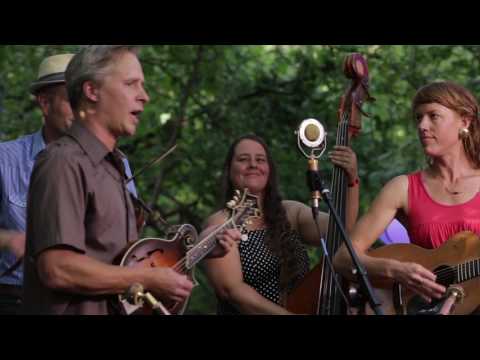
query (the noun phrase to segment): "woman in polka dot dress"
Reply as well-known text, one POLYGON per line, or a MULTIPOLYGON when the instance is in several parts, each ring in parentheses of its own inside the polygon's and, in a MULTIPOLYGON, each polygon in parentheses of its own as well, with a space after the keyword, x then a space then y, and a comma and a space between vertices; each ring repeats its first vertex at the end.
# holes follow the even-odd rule
MULTIPOLYGON (((248 135, 240 138, 233 143, 228 153, 224 168, 224 180, 225 200, 231 198, 235 189, 243 189, 248 188, 250 193, 258 198, 258 205, 261 215, 251 219, 247 227, 248 239, 243 241, 223 258, 215 258, 204 260, 204 266, 207 276, 218 297, 218 314, 290 314, 287 310, 281 306, 283 297, 309 270, 308 256, 304 245, 321 246, 309 207, 299 202, 282 200, 278 189, 276 168, 268 148, 262 139, 254 135, 248 135)), ((347 229, 351 229, 357 217, 359 192, 356 155, 350 148, 338 146, 330 155, 331 161, 346 170, 350 184, 347 195, 347 229)), ((223 210, 209 217, 202 235, 208 234, 216 227, 224 223, 228 217, 223 210)), ((319 213, 320 230, 325 234, 328 226, 328 214, 319 213)))

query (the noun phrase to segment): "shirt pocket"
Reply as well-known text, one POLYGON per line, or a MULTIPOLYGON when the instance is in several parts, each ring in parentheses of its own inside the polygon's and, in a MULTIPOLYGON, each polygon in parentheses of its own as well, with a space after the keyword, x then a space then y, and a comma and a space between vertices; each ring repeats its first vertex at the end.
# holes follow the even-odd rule
POLYGON ((27 201, 25 196, 20 196, 17 194, 9 194, 8 196, 8 200, 10 205, 17 206, 22 208, 26 208, 27 201))
POLYGON ((8 219, 7 221, 10 229, 24 230, 26 226, 26 211, 27 201, 25 197, 19 196, 16 194, 9 194, 8 197, 8 202, 6 211, 8 215, 7 217, 8 219))

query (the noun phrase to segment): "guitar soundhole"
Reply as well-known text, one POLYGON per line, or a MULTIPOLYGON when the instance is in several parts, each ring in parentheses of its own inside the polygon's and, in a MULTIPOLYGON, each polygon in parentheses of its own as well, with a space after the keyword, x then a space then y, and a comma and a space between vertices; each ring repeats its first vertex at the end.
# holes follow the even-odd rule
POLYGON ((436 282, 446 287, 447 287, 454 283, 455 281, 455 270, 451 267, 446 265, 442 265, 434 270, 434 274, 436 274, 437 278, 436 282))
MULTIPOLYGON (((414 315, 427 315, 436 314, 440 310, 440 306, 444 299, 432 299, 432 303, 427 303, 424 299, 417 295, 414 295, 408 303, 407 308, 407 313, 414 315)), ((449 266, 443 265, 434 270, 434 274, 436 274, 437 278, 436 282, 448 288, 451 284, 455 283, 455 270, 449 266)))

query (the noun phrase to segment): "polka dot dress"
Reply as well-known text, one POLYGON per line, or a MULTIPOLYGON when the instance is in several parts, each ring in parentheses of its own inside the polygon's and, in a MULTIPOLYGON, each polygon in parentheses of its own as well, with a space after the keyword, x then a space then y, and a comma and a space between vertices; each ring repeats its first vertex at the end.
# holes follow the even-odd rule
MULTIPOLYGON (((260 294, 269 300, 278 304, 280 301, 280 266, 278 256, 274 255, 265 243, 265 230, 256 230, 248 232, 248 240, 241 242, 239 246, 240 257, 244 281, 246 283, 255 289, 260 294)), ((309 270, 309 262, 308 255, 305 248, 301 242, 299 236, 295 233, 290 240, 295 242, 295 256, 301 264, 301 272, 295 282, 302 278, 309 270)), ((218 307, 218 314, 239 314, 238 310, 233 306, 227 302, 219 300, 218 307)))

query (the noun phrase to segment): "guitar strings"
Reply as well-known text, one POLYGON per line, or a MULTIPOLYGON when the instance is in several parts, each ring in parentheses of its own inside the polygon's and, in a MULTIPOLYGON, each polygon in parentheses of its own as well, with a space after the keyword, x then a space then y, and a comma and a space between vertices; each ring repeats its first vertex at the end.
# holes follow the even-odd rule
POLYGON ((463 266, 465 267, 465 271, 467 271, 467 267, 468 267, 475 262, 478 262, 480 259, 476 259, 465 263, 457 265, 454 265, 454 267, 449 267, 446 269, 442 269, 434 272, 437 276, 439 275, 455 272, 459 271, 458 270, 454 268, 457 267, 463 266))
MULTIPOLYGON (((453 276, 454 277, 460 273, 462 271, 460 267, 462 266, 465 268, 464 271, 467 276, 470 271, 469 267, 476 262, 478 262, 480 259, 475 259, 468 262, 444 269, 439 270, 434 272, 435 275, 437 275, 437 281, 440 280, 447 280, 453 276)), ((476 269, 474 267, 471 272, 474 273, 476 269)))

